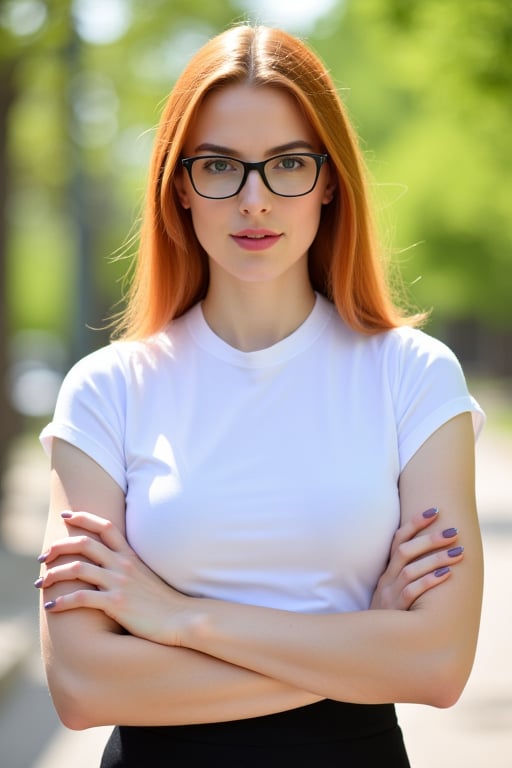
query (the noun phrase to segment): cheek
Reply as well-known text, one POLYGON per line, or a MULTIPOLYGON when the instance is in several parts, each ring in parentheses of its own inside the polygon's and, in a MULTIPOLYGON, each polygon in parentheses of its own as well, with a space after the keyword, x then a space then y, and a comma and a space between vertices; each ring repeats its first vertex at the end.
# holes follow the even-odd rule
POLYGON ((318 230, 322 209, 322 204, 320 198, 315 201, 308 201, 304 198, 305 202, 304 206, 297 210, 294 220, 296 223, 296 233, 298 237, 302 237, 308 241, 308 247, 313 241, 318 230))
POLYGON ((222 226, 223 219, 219 210, 212 210, 212 206, 208 205, 208 201, 201 201, 193 200, 190 206, 190 214, 194 231, 199 242, 206 252, 209 253, 216 243, 224 230, 222 226))

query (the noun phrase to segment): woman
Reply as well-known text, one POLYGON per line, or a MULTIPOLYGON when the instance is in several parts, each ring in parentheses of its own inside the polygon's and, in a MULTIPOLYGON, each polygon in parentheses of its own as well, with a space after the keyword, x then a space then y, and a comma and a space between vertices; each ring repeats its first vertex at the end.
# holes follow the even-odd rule
POLYGON ((39 587, 43 588, 42 643, 50 688, 61 719, 72 729, 117 723, 104 755, 102 766, 170 765, 207 759, 209 765, 409 765, 391 702, 419 702, 445 707, 456 702, 471 670, 478 630, 482 584, 482 559, 474 496, 473 440, 483 415, 467 391, 458 362, 443 345, 411 327, 420 319, 403 317, 389 297, 374 241, 360 154, 342 106, 324 67, 301 42, 277 30, 240 26, 210 41, 191 61, 169 97, 156 140, 136 271, 119 341, 77 363, 64 382, 54 419, 41 436, 52 457, 51 506, 39 587))

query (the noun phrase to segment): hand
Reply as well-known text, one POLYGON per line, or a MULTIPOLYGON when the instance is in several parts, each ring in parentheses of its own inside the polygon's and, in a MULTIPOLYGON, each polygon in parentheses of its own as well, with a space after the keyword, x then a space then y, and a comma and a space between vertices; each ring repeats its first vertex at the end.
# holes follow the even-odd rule
POLYGON ((70 527, 79 528, 87 533, 59 540, 53 543, 48 551, 38 559, 46 565, 47 571, 34 585, 45 590, 60 582, 78 581, 84 583, 77 589, 44 603, 45 610, 55 613, 81 608, 90 608, 103 611, 131 634, 156 642, 168 645, 179 644, 174 628, 178 626, 177 618, 191 599, 172 588, 145 565, 129 545, 123 535, 111 521, 87 512, 63 512, 62 516, 70 527), (57 560, 64 556, 78 559, 62 563, 57 560))
POLYGON ((421 531, 431 525, 438 517, 438 510, 432 509, 420 514, 400 527, 393 538, 388 565, 379 580, 370 605, 370 609, 384 609, 409 610, 415 601, 427 591, 441 584, 450 577, 450 567, 463 559, 463 547, 456 546, 458 531, 453 528, 419 535, 421 531))

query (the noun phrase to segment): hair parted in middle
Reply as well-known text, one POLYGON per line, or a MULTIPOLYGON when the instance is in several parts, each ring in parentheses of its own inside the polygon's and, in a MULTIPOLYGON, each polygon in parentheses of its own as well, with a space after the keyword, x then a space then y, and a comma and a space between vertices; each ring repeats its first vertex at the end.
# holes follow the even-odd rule
POLYGON ((150 169, 137 258, 126 309, 117 328, 122 339, 144 338, 162 330, 170 320, 181 315, 206 295, 209 278, 208 258, 195 235, 190 212, 181 206, 175 184, 176 175, 183 172, 179 163, 189 129, 206 95, 232 83, 279 88, 293 95, 329 156, 330 167, 338 182, 332 202, 323 206, 318 232, 309 252, 309 273, 313 288, 334 302, 342 318, 353 329, 369 334, 420 321, 419 317, 406 319, 392 301, 376 237, 370 206, 365 166, 356 135, 332 80, 323 63, 302 41, 281 30, 245 24, 231 28, 207 42, 190 61, 170 94, 159 123, 150 169))

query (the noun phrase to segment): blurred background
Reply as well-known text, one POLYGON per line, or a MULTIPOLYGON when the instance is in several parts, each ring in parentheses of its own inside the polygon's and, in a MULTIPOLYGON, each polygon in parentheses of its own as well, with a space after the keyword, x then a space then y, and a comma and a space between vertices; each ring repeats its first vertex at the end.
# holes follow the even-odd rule
MULTIPOLYGON (((50 417, 63 374, 75 360, 108 341, 107 321, 121 307, 123 279, 137 245, 137 226, 154 132, 165 98, 186 61, 211 36, 242 19, 275 24, 303 37, 326 61, 359 134, 369 169, 383 243, 399 269, 411 308, 433 309, 427 330, 448 342, 461 359, 472 389, 488 412, 489 422, 483 441, 483 473, 479 474, 483 528, 487 547, 506 547, 490 561, 504 563, 510 547, 512 497, 507 485, 512 465, 512 0, 132 0, 0 0, 0 475, 2 479, 0 505, 0 656, 0 741, 16 734, 28 711, 25 696, 42 703, 31 715, 32 734, 57 728, 35 658, 27 674, 26 656, 34 653, 35 596, 25 586, 38 575, 31 558, 39 551, 47 499, 47 467, 35 436, 50 417)), ((42 768, 46 735, 30 745, 17 737, 4 768, 42 768)), ((498 698, 501 719, 512 732, 512 696, 498 698)), ((511 623, 499 609, 504 632, 510 637, 511 623)), ((499 588, 508 580, 490 567, 499 588)))

